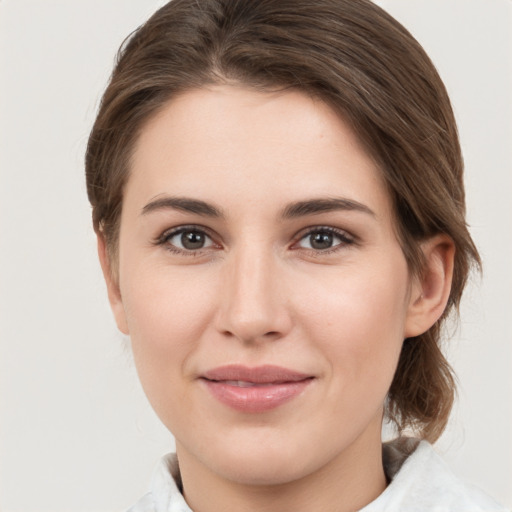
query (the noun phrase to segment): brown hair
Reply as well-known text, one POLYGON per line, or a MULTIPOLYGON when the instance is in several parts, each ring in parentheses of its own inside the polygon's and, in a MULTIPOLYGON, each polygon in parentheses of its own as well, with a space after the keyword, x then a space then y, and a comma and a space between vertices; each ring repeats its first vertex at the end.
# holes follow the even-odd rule
POLYGON ((480 263, 478 254, 466 227, 463 180, 463 164, 454 117, 445 88, 432 63, 416 40, 397 21, 368 0, 173 0, 159 10, 129 38, 122 48, 90 136, 86 156, 87 187, 96 232, 105 238, 111 259, 115 265, 124 185, 129 177, 131 152, 144 123, 178 93, 208 84, 239 83, 261 89, 293 88, 322 99, 348 121, 381 168, 394 203, 398 236, 411 271, 422 273, 420 242, 438 233, 445 233, 453 239, 456 249, 453 282, 448 305, 441 319, 423 335, 405 340, 394 380, 388 393, 387 414, 401 430, 410 427, 422 437, 434 441, 444 429, 454 400, 455 386, 452 370, 439 348, 441 325, 450 311, 458 307, 471 265, 480 263))

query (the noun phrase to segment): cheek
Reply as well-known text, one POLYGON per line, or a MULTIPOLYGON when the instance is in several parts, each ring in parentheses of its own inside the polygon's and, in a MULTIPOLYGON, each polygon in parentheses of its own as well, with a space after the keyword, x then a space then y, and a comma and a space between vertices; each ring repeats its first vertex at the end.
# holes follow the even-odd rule
POLYGON ((336 280, 333 276, 319 286, 313 286, 309 289, 307 305, 303 317, 310 318, 306 325, 308 338, 313 339, 326 357, 334 385, 331 389, 350 389, 355 392, 345 395, 356 399, 374 394, 383 398, 387 392, 395 371, 404 337, 404 327, 407 309, 406 304, 408 284, 406 267, 398 273, 392 266, 380 272, 348 273, 336 280))
POLYGON ((195 284, 190 272, 148 267, 133 268, 128 279, 124 279, 121 290, 131 341, 134 359, 141 382, 154 407, 158 408, 156 402, 172 385, 174 389, 178 386, 189 358, 196 348, 205 330, 212 321, 215 285, 207 275, 200 276, 201 286, 195 284))
POLYGON ((151 334, 145 341, 156 345, 163 344, 162 349, 171 344, 188 342, 187 338, 194 338, 194 329, 200 329, 205 320, 211 313, 211 308, 215 301, 215 291, 217 287, 215 276, 205 266, 171 266, 161 262, 154 263, 149 259, 135 257, 125 261, 124 276, 121 280, 121 292, 131 336, 136 338, 141 334, 151 334))

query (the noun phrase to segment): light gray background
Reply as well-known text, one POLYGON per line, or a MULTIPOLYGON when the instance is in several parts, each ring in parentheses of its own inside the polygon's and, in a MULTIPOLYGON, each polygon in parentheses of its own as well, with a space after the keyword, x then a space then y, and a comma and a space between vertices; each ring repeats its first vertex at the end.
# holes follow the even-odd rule
MULTIPOLYGON (((154 0, 0 0, 0 480, 0 507, 3 512, 63 512, 123 510, 144 493, 151 470, 159 456, 172 449, 172 439, 149 408, 138 383, 126 343, 113 325, 98 264, 85 191, 82 160, 87 136, 116 51, 123 38, 163 2, 154 0)), ((485 263, 484 280, 475 279, 462 308, 462 324, 449 348, 460 379, 460 399, 449 430, 437 447, 456 472, 512 507, 512 126, 512 2, 508 0, 383 0, 379 3, 408 27, 429 52, 446 82, 458 118, 467 167, 467 188, 470 226, 485 263)))

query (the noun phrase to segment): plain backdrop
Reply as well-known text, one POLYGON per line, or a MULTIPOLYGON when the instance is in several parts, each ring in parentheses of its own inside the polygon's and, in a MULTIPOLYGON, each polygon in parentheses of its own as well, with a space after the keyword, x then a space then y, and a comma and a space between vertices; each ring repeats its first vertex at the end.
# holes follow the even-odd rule
MULTIPOLYGON (((97 259, 83 175, 83 156, 87 137, 118 46, 124 38, 163 2, 151 0, 0 0, 0 487, 0 509, 4 512, 33 512, 123 511, 143 494, 157 458, 173 449, 173 440, 146 403, 136 377, 126 340, 117 332, 110 313, 97 259)), ((437 447, 456 472, 512 508, 512 95, 512 4, 510 0, 381 0, 380 4, 403 23, 426 48, 447 84, 458 120, 467 169, 468 221, 484 260, 484 279, 474 278, 462 307, 462 322, 448 348, 460 381, 460 397, 448 431, 437 447)))

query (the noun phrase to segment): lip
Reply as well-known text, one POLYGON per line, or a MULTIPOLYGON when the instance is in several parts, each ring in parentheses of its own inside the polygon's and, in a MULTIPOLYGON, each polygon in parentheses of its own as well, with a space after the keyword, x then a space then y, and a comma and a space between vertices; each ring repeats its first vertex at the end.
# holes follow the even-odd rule
POLYGON ((277 366, 269 365, 254 367, 249 367, 238 365, 228 365, 209 370, 200 376, 208 389, 217 400, 233 409, 243 412, 252 413, 260 413, 274 409, 300 395, 309 385, 313 381, 314 376, 277 366))

